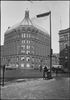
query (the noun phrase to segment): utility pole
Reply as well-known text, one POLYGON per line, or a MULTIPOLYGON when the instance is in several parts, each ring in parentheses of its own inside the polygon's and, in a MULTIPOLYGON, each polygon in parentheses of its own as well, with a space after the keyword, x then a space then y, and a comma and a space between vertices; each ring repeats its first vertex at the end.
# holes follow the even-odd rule
POLYGON ((49 16, 50 30, 50 73, 49 78, 53 77, 52 76, 51 74, 52 62, 52 53, 51 40, 51 11, 41 14, 37 15, 38 18, 41 17, 49 16))
POLYGON ((52 62, 52 50, 51 41, 52 43, 51 39, 52 35, 51 34, 51 10, 50 12, 50 18, 49 16, 50 22, 50 72, 51 74, 52 62))
POLYGON ((3 75, 2 86, 4 86, 4 81, 5 77, 4 73, 5 75, 5 65, 3 65, 3 75))

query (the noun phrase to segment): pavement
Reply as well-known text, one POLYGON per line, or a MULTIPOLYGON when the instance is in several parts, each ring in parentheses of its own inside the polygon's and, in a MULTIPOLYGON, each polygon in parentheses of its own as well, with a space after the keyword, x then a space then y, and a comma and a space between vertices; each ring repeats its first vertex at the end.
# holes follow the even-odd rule
POLYGON ((43 78, 31 79, 19 79, 13 82, 10 82, 3 87, 1 87, 1 99, 6 99, 4 100, 8 99, 6 100, 10 99, 8 100, 13 99, 57 99, 55 100, 60 99, 60 100, 62 99, 67 100, 67 99, 69 100, 70 98, 69 91, 70 93, 69 85, 70 81, 70 77, 67 77, 58 75, 58 76, 51 79, 48 79, 44 80, 43 78))

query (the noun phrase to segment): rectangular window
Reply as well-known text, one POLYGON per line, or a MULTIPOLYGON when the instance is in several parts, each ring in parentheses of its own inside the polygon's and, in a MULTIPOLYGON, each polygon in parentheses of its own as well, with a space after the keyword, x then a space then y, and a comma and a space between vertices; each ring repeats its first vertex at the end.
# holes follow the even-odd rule
POLYGON ((30 42, 31 41, 27 42, 30 43, 30 42))
POLYGON ((25 53, 25 50, 21 50, 21 53, 25 53))
POLYGON ((22 33, 22 37, 23 39, 23 35, 22 33))
POLYGON ((27 33, 27 37, 28 39, 28 35, 27 33))
POLYGON ((27 39, 27 44, 29 42, 27 39))
POLYGON ((25 40, 22 40, 22 43, 25 43, 25 40))
POLYGON ((26 45, 28 46, 25 48, 30 49, 30 45, 26 45))
POLYGON ((25 44, 25 39, 24 42, 25 44))
POLYGON ((30 39, 30 35, 29 33, 29 37, 30 39))
POLYGON ((24 33, 24 37, 25 39, 25 35, 24 33))
POLYGON ((24 42, 24 40, 22 40, 22 45, 24 42))
POLYGON ((21 64, 21 67, 24 67, 24 64, 21 64))
POLYGON ((25 45, 21 45, 21 48, 24 49, 25 49, 25 45))
POLYGON ((28 41, 27 39, 27 43, 30 43, 29 39, 28 41))

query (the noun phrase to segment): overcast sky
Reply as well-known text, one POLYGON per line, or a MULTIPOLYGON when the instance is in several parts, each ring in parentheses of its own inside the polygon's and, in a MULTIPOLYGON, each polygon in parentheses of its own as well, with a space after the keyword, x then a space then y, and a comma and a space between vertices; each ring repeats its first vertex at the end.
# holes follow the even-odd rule
POLYGON ((49 19, 48 17, 43 20, 44 19, 39 19, 35 18, 35 16, 42 13, 47 12, 50 10, 51 10, 52 16, 52 44, 53 52, 55 53, 59 53, 59 36, 58 34, 59 30, 69 28, 69 1, 31 1, 33 2, 27 1, 1 1, 1 44, 5 43, 4 42, 4 33, 7 29, 8 27, 16 24, 22 21, 24 17, 25 11, 28 7, 30 14, 30 18, 36 22, 38 22, 38 25, 42 25, 40 26, 44 28, 48 31, 49 34, 49 19))

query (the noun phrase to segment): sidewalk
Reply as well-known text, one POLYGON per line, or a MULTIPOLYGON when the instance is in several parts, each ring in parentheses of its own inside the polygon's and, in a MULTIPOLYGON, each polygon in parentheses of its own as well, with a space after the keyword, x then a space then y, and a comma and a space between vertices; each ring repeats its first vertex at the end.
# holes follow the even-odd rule
POLYGON ((1 88, 1 99, 65 99, 65 100, 70 98, 69 93, 69 86, 70 78, 60 77, 62 78, 56 77, 58 78, 54 78, 49 80, 43 80, 42 78, 38 79, 32 79, 29 81, 26 80, 26 81, 19 80, 21 81, 23 82, 15 82, 11 84, 7 85, 5 85, 5 86, 1 88))
MULTIPOLYGON (((39 79, 41 78, 22 78, 21 76, 21 78, 9 80, 10 81, 6 81, 5 80, 4 85, 14 84, 12 83, 20 82, 24 82, 34 80, 39 79)), ((52 73, 52 78, 56 78, 57 80, 57 78, 66 77, 70 77, 70 74, 66 74, 68 73, 64 74, 58 73, 56 76, 56 73, 52 73)), ((2 85, 2 81, 1 80, 0 85, 2 85)))

